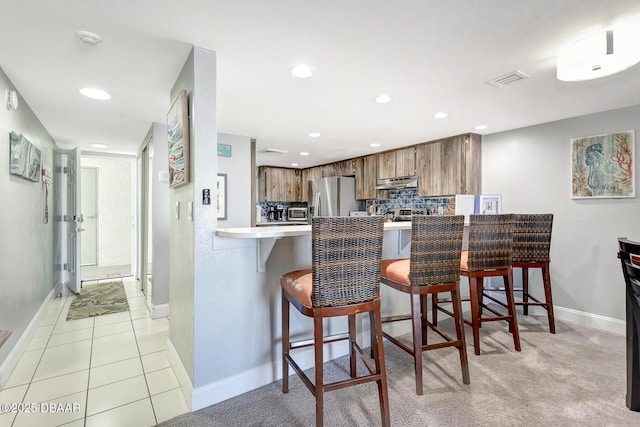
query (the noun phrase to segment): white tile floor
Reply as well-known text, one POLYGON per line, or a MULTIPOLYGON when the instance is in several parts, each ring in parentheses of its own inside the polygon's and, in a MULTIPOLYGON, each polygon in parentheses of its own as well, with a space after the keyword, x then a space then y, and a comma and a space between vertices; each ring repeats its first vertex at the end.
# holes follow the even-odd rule
POLYGON ((96 426, 135 426, 148 427, 187 412, 188 408, 165 352, 169 329, 168 318, 151 319, 144 303, 144 296, 137 290, 135 280, 123 279, 131 311, 72 321, 65 321, 73 296, 57 298, 53 301, 29 345, 4 388, 0 392, 0 403, 15 403, 34 404, 35 413, 0 413, 0 427, 45 426, 91 427, 96 426), (70 410, 54 411, 60 407, 70 410))

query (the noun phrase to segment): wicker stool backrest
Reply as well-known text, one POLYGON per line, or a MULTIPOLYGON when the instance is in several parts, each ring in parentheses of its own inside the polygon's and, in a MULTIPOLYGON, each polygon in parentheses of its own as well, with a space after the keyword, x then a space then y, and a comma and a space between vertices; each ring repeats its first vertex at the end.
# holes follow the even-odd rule
POLYGON ((550 262, 550 248, 553 218, 553 214, 514 214, 513 249, 513 262, 550 262))
POLYGON ((412 286, 420 286, 455 283, 460 281, 460 261, 464 227, 464 215, 450 216, 419 216, 413 215, 412 222, 410 268, 410 278, 412 286))
POLYGON ((468 255, 468 263, 469 271, 492 270, 499 270, 511 268, 512 258, 513 234, 513 214, 501 214, 499 215, 470 215, 468 255))
POLYGON ((341 306, 375 300, 379 297, 380 277, 380 268, 384 227, 384 218, 380 216, 370 217, 317 217, 312 219, 312 267, 313 275, 312 304, 313 308, 341 306))

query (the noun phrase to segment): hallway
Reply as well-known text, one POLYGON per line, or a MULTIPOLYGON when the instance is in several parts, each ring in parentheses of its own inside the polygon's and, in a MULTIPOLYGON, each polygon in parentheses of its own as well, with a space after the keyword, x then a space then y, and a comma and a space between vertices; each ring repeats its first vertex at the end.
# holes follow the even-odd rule
POLYGON ((165 352, 169 331, 169 318, 151 319, 144 302, 144 295, 138 290, 136 281, 130 277, 123 280, 130 311, 71 321, 65 321, 73 296, 65 295, 52 301, 27 349, 0 394, 0 403, 29 404, 35 413, 0 413, 0 427, 41 426, 150 426, 189 411, 181 390, 165 352), (40 403, 70 404, 61 413, 45 409, 54 407, 40 403))

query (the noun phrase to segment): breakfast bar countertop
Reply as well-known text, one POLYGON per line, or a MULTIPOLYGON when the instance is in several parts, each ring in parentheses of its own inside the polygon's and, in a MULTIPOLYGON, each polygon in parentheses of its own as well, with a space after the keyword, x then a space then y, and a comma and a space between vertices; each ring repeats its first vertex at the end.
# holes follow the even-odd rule
MULTIPOLYGON (((281 226, 238 227, 232 228, 221 228, 216 230, 216 235, 220 237, 252 239, 292 237, 310 235, 311 233, 311 225, 290 225, 285 227, 281 226)), ((411 230, 411 222, 405 221, 403 222, 384 222, 384 231, 411 230)))

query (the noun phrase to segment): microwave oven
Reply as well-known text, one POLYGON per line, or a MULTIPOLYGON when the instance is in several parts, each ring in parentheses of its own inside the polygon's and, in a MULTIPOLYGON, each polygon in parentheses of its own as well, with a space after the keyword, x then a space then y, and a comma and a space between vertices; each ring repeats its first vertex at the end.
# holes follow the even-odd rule
POLYGON ((307 208, 303 207, 289 207, 287 211, 287 220, 290 222, 295 222, 308 223, 308 212, 307 208))

